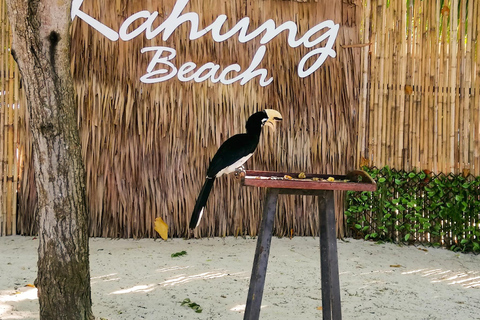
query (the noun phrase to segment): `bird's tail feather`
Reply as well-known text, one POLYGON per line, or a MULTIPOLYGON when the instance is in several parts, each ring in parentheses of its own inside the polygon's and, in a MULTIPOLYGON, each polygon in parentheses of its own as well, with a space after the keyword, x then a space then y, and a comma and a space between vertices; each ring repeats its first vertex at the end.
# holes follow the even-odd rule
POLYGON ((215 178, 215 177, 211 178, 207 177, 198 197, 191 217, 189 228, 192 229, 196 228, 200 221, 201 215, 202 217, 203 210, 207 202, 209 195, 214 184, 215 178))

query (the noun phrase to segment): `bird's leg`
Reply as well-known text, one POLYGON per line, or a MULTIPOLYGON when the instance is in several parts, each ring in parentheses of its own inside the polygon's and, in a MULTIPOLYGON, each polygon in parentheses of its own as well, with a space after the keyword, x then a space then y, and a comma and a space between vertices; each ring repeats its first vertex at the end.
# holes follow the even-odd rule
POLYGON ((245 167, 243 165, 235 169, 235 173, 234 171, 235 177, 236 179, 240 179, 242 178, 246 175, 245 171, 245 167))

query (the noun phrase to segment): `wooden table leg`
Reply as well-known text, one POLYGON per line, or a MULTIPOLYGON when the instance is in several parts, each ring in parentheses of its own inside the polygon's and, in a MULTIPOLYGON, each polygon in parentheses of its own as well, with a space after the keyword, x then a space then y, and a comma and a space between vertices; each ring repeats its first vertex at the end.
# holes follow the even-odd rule
POLYGON ((258 237, 251 277, 248 294, 245 312, 244 316, 244 320, 257 320, 259 318, 267 267, 272 235, 275 213, 279 190, 268 188, 263 211, 263 215, 258 237))
POLYGON ((341 306, 340 291, 338 263, 336 231, 335 214, 335 204, 333 191, 327 190, 323 195, 319 196, 320 232, 321 273, 323 318, 325 320, 339 320, 342 318, 341 313, 341 306))

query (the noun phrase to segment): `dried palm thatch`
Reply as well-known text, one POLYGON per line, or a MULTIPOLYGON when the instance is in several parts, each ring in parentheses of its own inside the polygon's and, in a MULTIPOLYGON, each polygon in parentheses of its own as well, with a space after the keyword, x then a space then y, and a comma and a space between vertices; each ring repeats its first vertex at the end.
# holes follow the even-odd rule
MULTIPOLYGON (((284 117, 283 126, 274 134, 268 133, 264 135, 257 153, 247 164, 248 168, 256 169, 329 173, 344 173, 354 167, 355 112, 360 82, 359 51, 354 48, 342 49, 339 44, 356 44, 358 7, 342 1, 311 3, 267 1, 248 3, 241 1, 209 1, 191 0, 184 12, 198 12, 201 26, 209 25, 221 14, 227 14, 229 28, 245 16, 251 17, 250 28, 255 28, 270 18, 278 24, 292 19, 298 26, 300 35, 317 23, 329 19, 341 24, 336 47, 337 59, 330 59, 310 77, 302 79, 296 75, 296 66, 307 49, 286 47, 286 35, 281 35, 267 44, 267 52, 260 67, 268 69, 275 82, 262 89, 256 79, 242 86, 237 83, 230 85, 188 82, 181 82, 175 79, 155 84, 142 84, 138 79, 143 75, 152 56, 140 53, 140 49, 147 46, 162 45, 177 49, 175 64, 179 66, 189 60, 201 65, 212 60, 225 66, 235 63, 246 69, 260 44, 256 41, 241 44, 235 38, 216 44, 209 35, 193 41, 188 40, 189 24, 182 24, 166 42, 159 37, 149 40, 142 36, 127 42, 112 42, 78 19, 73 23, 72 66, 80 109, 78 114, 87 176, 87 186, 91 215, 90 235, 108 237, 154 237, 153 222, 159 215, 170 227, 170 235, 185 236, 189 217, 206 171, 209 160, 221 143, 231 135, 244 131, 245 121, 251 113, 264 108, 278 109, 284 117)), ((207 207, 207 212, 197 232, 197 236, 256 235, 265 191, 242 187, 231 176, 217 181, 207 207)), ((275 228, 277 235, 287 235, 293 230, 295 235, 312 235, 317 233, 318 216, 316 200, 286 196, 280 199, 275 228)), ((105 1, 101 6, 95 1, 84 1, 82 10, 116 30, 126 17, 141 10, 158 11, 160 21, 171 11, 175 1, 105 1)), ((339 231, 343 233, 343 215, 338 211, 339 231)))

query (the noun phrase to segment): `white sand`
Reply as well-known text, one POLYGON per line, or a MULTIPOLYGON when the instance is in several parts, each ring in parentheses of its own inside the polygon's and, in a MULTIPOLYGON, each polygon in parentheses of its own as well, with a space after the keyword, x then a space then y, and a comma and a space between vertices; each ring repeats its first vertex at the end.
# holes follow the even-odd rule
MULTIPOLYGON (((175 239, 167 241, 90 239, 93 312, 97 319, 228 319, 243 319, 243 310, 245 305, 256 240, 238 238, 190 240, 175 239), (187 297, 204 308, 201 314, 179 303, 187 297), (170 254, 185 250, 186 256, 172 258, 170 254)), ((455 253, 442 249, 403 247, 392 244, 381 244, 350 239, 338 242, 343 319, 480 319, 480 256, 455 253)), ((296 238, 291 239, 273 239, 260 319, 321 319, 321 307, 319 238, 296 238)), ((36 275, 36 253, 38 241, 30 237, 0 237, 0 319, 38 319, 38 302, 35 289, 25 286, 34 282, 36 275)))

